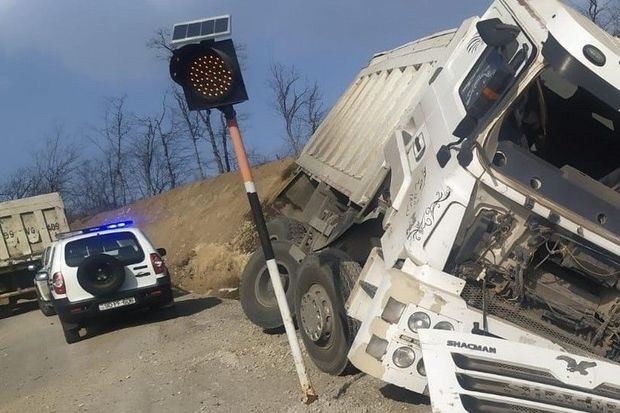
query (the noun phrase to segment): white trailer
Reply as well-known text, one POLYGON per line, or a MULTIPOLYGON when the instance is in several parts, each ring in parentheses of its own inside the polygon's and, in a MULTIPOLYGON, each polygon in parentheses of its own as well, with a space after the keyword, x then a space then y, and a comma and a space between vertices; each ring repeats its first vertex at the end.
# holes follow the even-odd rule
POLYGON ((0 298, 7 298, 12 302, 20 297, 35 298, 36 293, 33 281, 35 268, 40 267, 40 260, 46 247, 56 240, 56 234, 69 230, 62 200, 58 193, 48 194, 8 201, 0 203, 0 229, 3 235, 0 241, 0 298))
MULTIPOLYGON (((620 412, 620 158, 620 43, 567 5, 555 0, 496 0, 482 16, 466 20, 458 29, 439 33, 374 56, 335 105, 297 160, 299 169, 274 202, 281 215, 269 225, 290 305, 295 309, 300 334, 310 357, 321 370, 335 375, 344 372, 350 364, 368 374, 416 392, 430 394, 437 411, 584 411, 583 399, 594 401, 585 411, 620 412), (427 356, 433 357, 432 368, 445 369, 446 380, 436 371, 428 375, 427 356), (433 395, 450 393, 454 396, 445 408, 433 395)), ((267 329, 281 324, 258 250, 244 271, 240 290, 242 306, 250 320, 267 329)))

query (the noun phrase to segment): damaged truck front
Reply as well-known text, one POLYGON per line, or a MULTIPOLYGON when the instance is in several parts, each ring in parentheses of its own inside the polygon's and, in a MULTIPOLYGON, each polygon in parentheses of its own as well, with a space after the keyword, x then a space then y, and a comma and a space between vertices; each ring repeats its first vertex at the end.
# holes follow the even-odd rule
MULTIPOLYGON (((620 43, 563 3, 553 0, 497 0, 481 18, 467 19, 458 30, 443 32, 374 56, 327 116, 298 159, 299 171, 282 191, 275 205, 282 215, 270 223, 282 275, 307 351, 319 369, 336 375, 346 370, 349 362, 362 371, 393 384, 421 393, 432 391, 451 381, 428 378, 425 354, 452 356, 455 383, 443 393, 461 394, 453 402, 454 411, 620 411, 620 163, 620 43), (456 363, 479 352, 482 362, 456 363), (595 401, 588 406, 565 402, 571 398, 595 401), (529 386, 531 391, 510 392, 511 385, 529 386), (473 364, 476 378, 460 379, 473 364), (558 353, 550 362, 538 359, 547 352, 558 353), (510 352, 530 351, 516 360, 510 352)), ((263 267, 247 265, 241 284, 241 302, 249 318, 265 328, 277 327, 279 322, 263 267)), ((444 366, 434 358, 433 367, 444 366)))

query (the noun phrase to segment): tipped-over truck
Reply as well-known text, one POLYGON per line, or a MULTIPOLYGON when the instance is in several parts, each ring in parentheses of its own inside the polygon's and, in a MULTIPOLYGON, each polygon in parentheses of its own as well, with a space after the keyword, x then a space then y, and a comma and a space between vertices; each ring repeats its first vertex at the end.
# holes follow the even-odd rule
POLYGON ((34 284, 35 271, 41 267, 41 259, 46 248, 56 239, 56 235, 69 230, 65 213, 63 201, 58 193, 49 193, 0 203, 0 228, 2 235, 0 243, 0 299, 8 299, 10 303, 14 303, 20 298, 34 299, 40 296, 34 284))
MULTIPOLYGON (((441 32, 373 56, 327 115, 296 161, 298 169, 273 203, 279 215, 268 224, 289 304, 294 310, 300 334, 311 360, 326 373, 341 374, 351 365, 372 376, 416 392, 430 394, 435 411, 620 412, 620 168, 620 40, 609 35, 573 9, 556 0, 496 0, 482 16, 465 20, 458 29, 441 32)), ((244 271, 240 289, 241 303, 249 319, 265 329, 277 328, 281 323, 260 249, 254 253, 244 271)))

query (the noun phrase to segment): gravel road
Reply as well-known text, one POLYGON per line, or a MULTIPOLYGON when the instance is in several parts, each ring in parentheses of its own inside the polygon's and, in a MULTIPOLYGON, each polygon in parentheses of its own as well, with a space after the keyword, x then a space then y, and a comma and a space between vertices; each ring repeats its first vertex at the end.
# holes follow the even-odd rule
POLYGON ((267 334, 246 320, 238 301, 188 294, 176 297, 178 316, 172 319, 160 312, 140 312, 110 319, 90 328, 86 338, 73 345, 66 345, 57 317, 45 317, 38 310, 35 303, 24 303, 12 311, 0 306, 0 412, 223 412, 376 412, 381 411, 430 412, 428 399, 395 387, 360 373, 343 377, 332 377, 317 371, 306 356, 310 376, 320 400, 307 407, 301 403, 295 371, 285 334, 267 334))

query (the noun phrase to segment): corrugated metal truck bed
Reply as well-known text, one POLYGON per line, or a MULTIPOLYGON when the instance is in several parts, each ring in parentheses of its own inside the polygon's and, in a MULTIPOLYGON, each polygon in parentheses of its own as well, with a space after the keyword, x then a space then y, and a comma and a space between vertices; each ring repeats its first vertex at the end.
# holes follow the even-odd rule
POLYGON ((412 42, 392 50, 375 55, 338 101, 306 145, 297 162, 308 174, 324 182, 348 196, 353 203, 365 207, 387 174, 383 158, 383 146, 394 131, 402 117, 414 106, 420 89, 425 87, 434 69, 433 62, 442 61, 457 30, 450 30, 412 42))

